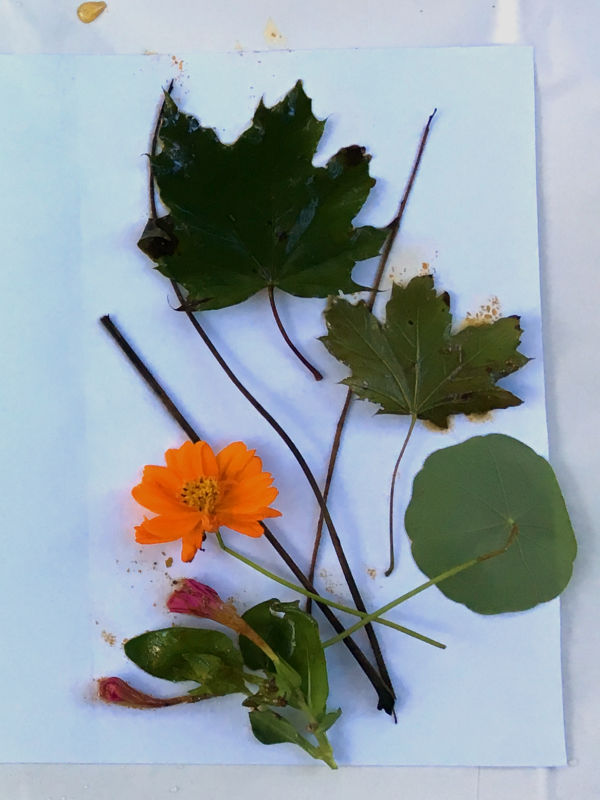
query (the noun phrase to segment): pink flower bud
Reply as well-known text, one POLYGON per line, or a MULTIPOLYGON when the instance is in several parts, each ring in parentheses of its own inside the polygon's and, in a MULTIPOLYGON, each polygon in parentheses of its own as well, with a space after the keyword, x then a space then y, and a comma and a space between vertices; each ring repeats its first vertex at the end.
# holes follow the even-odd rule
POLYGON ((184 695, 177 697, 154 697, 150 694, 146 694, 135 689, 126 682, 120 678, 101 678, 98 682, 98 697, 106 703, 114 703, 120 706, 127 706, 131 708, 163 708, 167 706, 175 706, 181 703, 195 703, 205 698, 201 695, 184 695))
POLYGON ((174 613, 189 614, 210 619, 217 619, 222 613, 226 605, 212 588, 193 579, 183 579, 178 582, 178 587, 167 600, 167 608, 174 613))
POLYGON ((167 600, 167 607, 171 612, 187 614, 210 619, 219 623, 248 638, 253 642, 275 662, 279 660, 277 656, 267 643, 239 616, 234 606, 229 603, 224 603, 217 593, 210 587, 195 580, 186 578, 178 581, 178 587, 167 600))
POLYGON ((98 682, 98 696, 106 703, 115 703, 122 706, 128 706, 131 708, 159 708, 165 705, 172 705, 172 703, 139 691, 131 686, 120 678, 101 678, 98 682))

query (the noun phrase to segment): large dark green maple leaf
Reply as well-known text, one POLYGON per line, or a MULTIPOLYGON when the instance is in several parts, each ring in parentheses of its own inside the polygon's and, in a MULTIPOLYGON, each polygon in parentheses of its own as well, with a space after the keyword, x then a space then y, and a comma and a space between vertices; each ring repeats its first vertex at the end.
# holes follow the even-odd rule
POLYGON ((300 80, 284 99, 269 109, 260 101, 251 125, 233 144, 223 144, 213 129, 202 127, 197 119, 182 112, 167 94, 158 136, 163 149, 151 159, 155 180, 169 215, 148 228, 139 244, 163 274, 181 284, 188 291, 190 304, 196 309, 216 309, 239 303, 265 287, 271 290, 275 287, 300 297, 320 297, 363 289, 350 278, 355 262, 378 255, 387 234, 386 230, 352 224, 375 182, 368 174, 369 156, 357 144, 341 149, 321 168, 311 163, 326 124, 315 117, 300 80))
POLYGON ((369 400, 381 406, 378 413, 409 415, 415 419, 429 420, 440 428, 447 428, 449 415, 485 413, 491 410, 520 405, 522 401, 512 393, 496 385, 497 381, 524 366, 530 360, 518 351, 521 332, 519 316, 504 317, 488 324, 470 325, 453 334, 448 293, 437 294, 432 276, 414 277, 406 286, 394 285, 386 310, 386 322, 380 323, 363 302, 353 305, 341 298, 334 299, 326 313, 328 333, 322 340, 331 353, 351 368, 351 375, 343 381, 361 398, 369 400))

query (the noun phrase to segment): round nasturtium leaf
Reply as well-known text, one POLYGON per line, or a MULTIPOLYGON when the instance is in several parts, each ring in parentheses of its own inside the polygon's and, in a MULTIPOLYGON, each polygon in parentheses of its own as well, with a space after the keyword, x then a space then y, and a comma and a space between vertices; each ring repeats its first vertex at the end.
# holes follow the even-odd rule
POLYGON ((438 587, 446 596, 484 615, 524 610, 556 597, 565 587, 570 579, 577 546, 565 503, 553 470, 547 461, 522 442, 506 435, 492 434, 472 438, 458 445, 438 450, 428 457, 414 481, 412 497, 405 515, 406 531, 412 543, 412 554, 420 569, 430 578, 474 558, 508 547, 500 554, 482 561, 458 574, 439 583, 438 587))

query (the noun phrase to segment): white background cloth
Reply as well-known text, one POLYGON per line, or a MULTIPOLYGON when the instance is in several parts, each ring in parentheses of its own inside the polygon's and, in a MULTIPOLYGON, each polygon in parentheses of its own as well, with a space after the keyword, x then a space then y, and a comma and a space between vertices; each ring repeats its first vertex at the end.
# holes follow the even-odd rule
POLYGON ((535 44, 539 94, 538 140, 544 334, 551 459, 561 482, 579 539, 580 553, 573 582, 563 597, 563 621, 567 738, 571 767, 559 770, 397 769, 349 769, 333 774, 311 768, 81 767, 3 767, 0 772, 2 798, 154 798, 240 795, 252 799, 278 796, 285 790, 290 797, 301 798, 337 791, 351 797, 392 793, 413 798, 496 800, 507 797, 559 800, 600 795, 597 755, 598 695, 596 673, 600 649, 595 631, 598 576, 593 567, 598 551, 593 524, 600 510, 596 487, 598 438, 593 414, 598 382, 596 293, 599 287, 596 264, 600 235, 597 223, 599 168, 594 149, 599 114, 598 103, 599 64, 594 42, 600 14, 590 2, 494 2, 382 2, 374 6, 347 0, 343 3, 223 2, 112 0, 106 13, 90 26, 83 26, 75 16, 75 3, 5 0, 0 5, 0 49, 4 52, 75 52, 110 53, 156 51, 177 54, 198 49, 287 47, 291 48, 520 43, 535 44))

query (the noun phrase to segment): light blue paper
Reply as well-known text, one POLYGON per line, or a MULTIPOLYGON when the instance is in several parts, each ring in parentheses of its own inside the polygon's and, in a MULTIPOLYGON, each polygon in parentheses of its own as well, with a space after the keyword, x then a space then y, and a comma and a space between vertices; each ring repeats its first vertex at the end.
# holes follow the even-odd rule
MULTIPOLYGON (((360 142, 373 154, 371 170, 379 182, 360 219, 381 226, 394 216, 425 121, 435 106, 439 109, 390 268, 397 280, 412 276, 426 263, 451 296, 456 319, 497 297, 503 313, 522 315, 524 353, 536 359, 504 384, 525 399, 523 407, 497 413, 484 425, 458 419, 448 435, 419 430, 405 459, 397 491, 399 521, 410 494, 411 478, 431 450, 489 431, 507 432, 545 453, 546 439, 538 273, 532 52, 527 47, 184 55, 182 72, 166 57, 2 57, 0 71, 6 113, 0 136, 4 189, 0 201, 5 232, 0 321, 4 346, 4 490, 2 583, 5 656, 0 665, 3 717, 0 752, 5 761, 228 763, 306 763, 305 756, 286 746, 265 748, 253 740, 238 697, 148 713, 109 707, 95 701, 93 678, 117 673, 150 692, 158 685, 124 660, 122 639, 175 621, 163 608, 173 578, 188 574, 205 581, 244 608, 268 596, 293 597, 222 555, 210 540, 191 566, 180 567, 178 544, 142 548, 134 543, 133 528, 145 515, 128 494, 146 463, 161 463, 164 450, 184 440, 98 324, 98 317, 110 312, 216 450, 239 438, 256 448, 281 491, 276 504, 285 514, 272 527, 301 562, 307 564, 317 512, 314 500, 284 446, 228 382, 180 313, 168 284, 134 246, 147 215, 146 151, 161 89, 175 72, 177 99, 230 142, 245 128, 261 95, 270 106, 301 77, 319 116, 328 118, 319 163, 343 145, 360 142)), ((341 704, 344 714, 331 733, 339 764, 538 766, 564 764, 558 602, 522 614, 488 618, 471 613, 431 590, 400 609, 392 618, 448 643, 444 652, 386 630, 379 633, 399 697, 397 726, 375 708, 375 694, 342 647, 328 651, 333 708, 341 704)), ((266 310, 264 295, 238 307, 204 315, 205 325, 235 370, 294 437, 318 476, 322 474, 345 389, 337 384, 344 373, 319 343, 323 302, 280 297, 280 310, 302 350, 327 373, 318 386, 290 358, 266 310)), ((386 559, 386 486, 407 425, 404 419, 372 418, 374 407, 355 402, 344 442, 330 504, 368 606, 378 606, 422 581, 399 529, 399 567, 391 580, 382 577, 386 559)), ((326 546, 320 567, 320 588, 348 600, 334 557, 326 546)), ((230 535, 231 544, 285 575, 268 544, 230 535)), ((372 265, 360 266, 360 276, 368 278, 372 265)))

